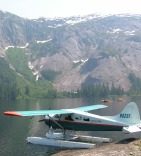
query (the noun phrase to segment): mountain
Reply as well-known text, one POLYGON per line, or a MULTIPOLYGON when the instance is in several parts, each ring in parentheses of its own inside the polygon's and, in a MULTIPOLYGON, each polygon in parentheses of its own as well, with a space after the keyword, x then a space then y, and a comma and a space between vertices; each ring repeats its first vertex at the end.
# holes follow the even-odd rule
POLYGON ((56 91, 76 91, 82 87, 89 86, 93 84, 98 84, 110 86, 111 88, 113 84, 116 88, 120 87, 125 91, 129 91, 132 86, 132 82, 129 75, 134 74, 136 78, 141 79, 141 23, 140 25, 141 15, 112 15, 104 16, 96 14, 92 15, 73 17, 49 19, 44 18, 34 19, 31 20, 22 18, 7 12, 0 11, 0 56, 5 58, 5 60, 9 63, 9 67, 18 75, 20 75, 29 81, 45 81, 51 84, 56 91), (26 58, 25 61, 27 66, 25 71, 29 72, 23 72, 25 68, 19 69, 20 63, 17 64, 13 62, 18 62, 17 58, 22 59, 26 58), (21 53, 23 53, 22 57, 17 56, 21 53))

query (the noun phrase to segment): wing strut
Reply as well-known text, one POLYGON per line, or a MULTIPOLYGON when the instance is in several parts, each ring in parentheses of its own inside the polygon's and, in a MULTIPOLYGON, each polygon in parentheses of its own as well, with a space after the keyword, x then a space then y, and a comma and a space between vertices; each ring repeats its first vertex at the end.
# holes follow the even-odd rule
POLYGON ((47 115, 49 118, 50 119, 55 123, 64 131, 64 129, 59 123, 54 120, 51 116, 47 115))

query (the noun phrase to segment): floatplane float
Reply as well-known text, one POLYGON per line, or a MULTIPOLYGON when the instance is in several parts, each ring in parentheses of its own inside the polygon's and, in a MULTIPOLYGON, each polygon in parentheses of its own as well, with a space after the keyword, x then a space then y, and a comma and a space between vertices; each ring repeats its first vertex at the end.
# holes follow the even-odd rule
POLYGON ((93 105, 70 109, 52 110, 45 110, 23 111, 8 111, 4 112, 4 115, 15 116, 19 117, 28 116, 39 116, 43 115, 45 117, 39 122, 44 121, 49 127, 49 131, 44 138, 38 137, 27 137, 27 143, 46 145, 71 148, 91 148, 95 147, 94 141, 95 142, 110 142, 111 140, 110 138, 106 138, 87 136, 80 135, 80 136, 70 133, 70 131, 123 131, 123 133, 130 133, 141 132, 141 125, 140 114, 137 106, 135 102, 131 102, 124 108, 122 112, 117 115, 113 116, 102 116, 89 113, 87 112, 90 111, 105 108, 108 106, 102 105, 93 105), (62 132, 56 132, 59 128, 62 132), (68 133, 69 130, 69 135, 68 133))

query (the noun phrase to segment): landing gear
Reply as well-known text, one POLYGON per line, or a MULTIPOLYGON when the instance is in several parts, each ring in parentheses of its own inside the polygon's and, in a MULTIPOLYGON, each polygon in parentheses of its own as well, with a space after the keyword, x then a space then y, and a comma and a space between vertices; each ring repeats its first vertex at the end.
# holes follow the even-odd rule
POLYGON ((46 133, 46 137, 50 139, 54 139, 65 140, 75 140, 77 137, 76 133, 74 131, 62 129, 54 129, 51 127, 50 126, 49 131, 50 132, 46 133))
POLYGON ((75 131, 62 129, 54 129, 51 127, 50 126, 48 133, 46 133, 46 137, 43 138, 39 137, 29 137, 27 138, 27 142, 34 144, 46 145, 50 146, 54 146, 64 148, 92 148, 96 147, 96 144, 93 143, 98 142, 108 142, 112 141, 108 138, 101 138, 88 136, 80 135, 76 135, 77 133, 75 131))

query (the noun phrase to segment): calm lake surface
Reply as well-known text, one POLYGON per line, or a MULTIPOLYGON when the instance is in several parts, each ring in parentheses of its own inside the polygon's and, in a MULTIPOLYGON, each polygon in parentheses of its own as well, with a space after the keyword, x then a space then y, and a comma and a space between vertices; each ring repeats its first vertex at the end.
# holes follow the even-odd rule
MULTIPOLYGON (((31 110, 54 109, 58 109, 73 108, 82 106, 98 104, 102 104, 101 100, 76 98, 77 99, 66 98, 65 99, 61 99, 41 100, 30 100, 6 101, 1 101, 0 104, 0 156, 49 156, 61 150, 54 147, 43 146, 30 144, 26 144, 26 138, 29 136, 35 136, 44 137, 47 131, 48 131, 48 127, 43 123, 45 122, 38 122, 39 120, 43 118, 44 117, 35 117, 31 119, 29 118, 31 117, 21 117, 23 118, 4 116, 3 113, 4 111, 11 110, 31 110)), ((119 113, 125 107, 127 103, 132 102, 136 102, 139 108, 141 114, 141 97, 125 97, 124 99, 125 101, 121 103, 117 102, 117 98, 113 99, 112 98, 113 102, 109 103, 102 103, 108 106, 108 108, 106 108, 99 110, 93 111, 93 113, 101 115, 115 115, 119 113)), ((105 137, 110 137, 115 141, 117 141, 125 138, 129 136, 125 135, 124 135, 120 132, 87 132, 89 133, 84 133, 84 135, 88 134, 89 135, 105 137)))

